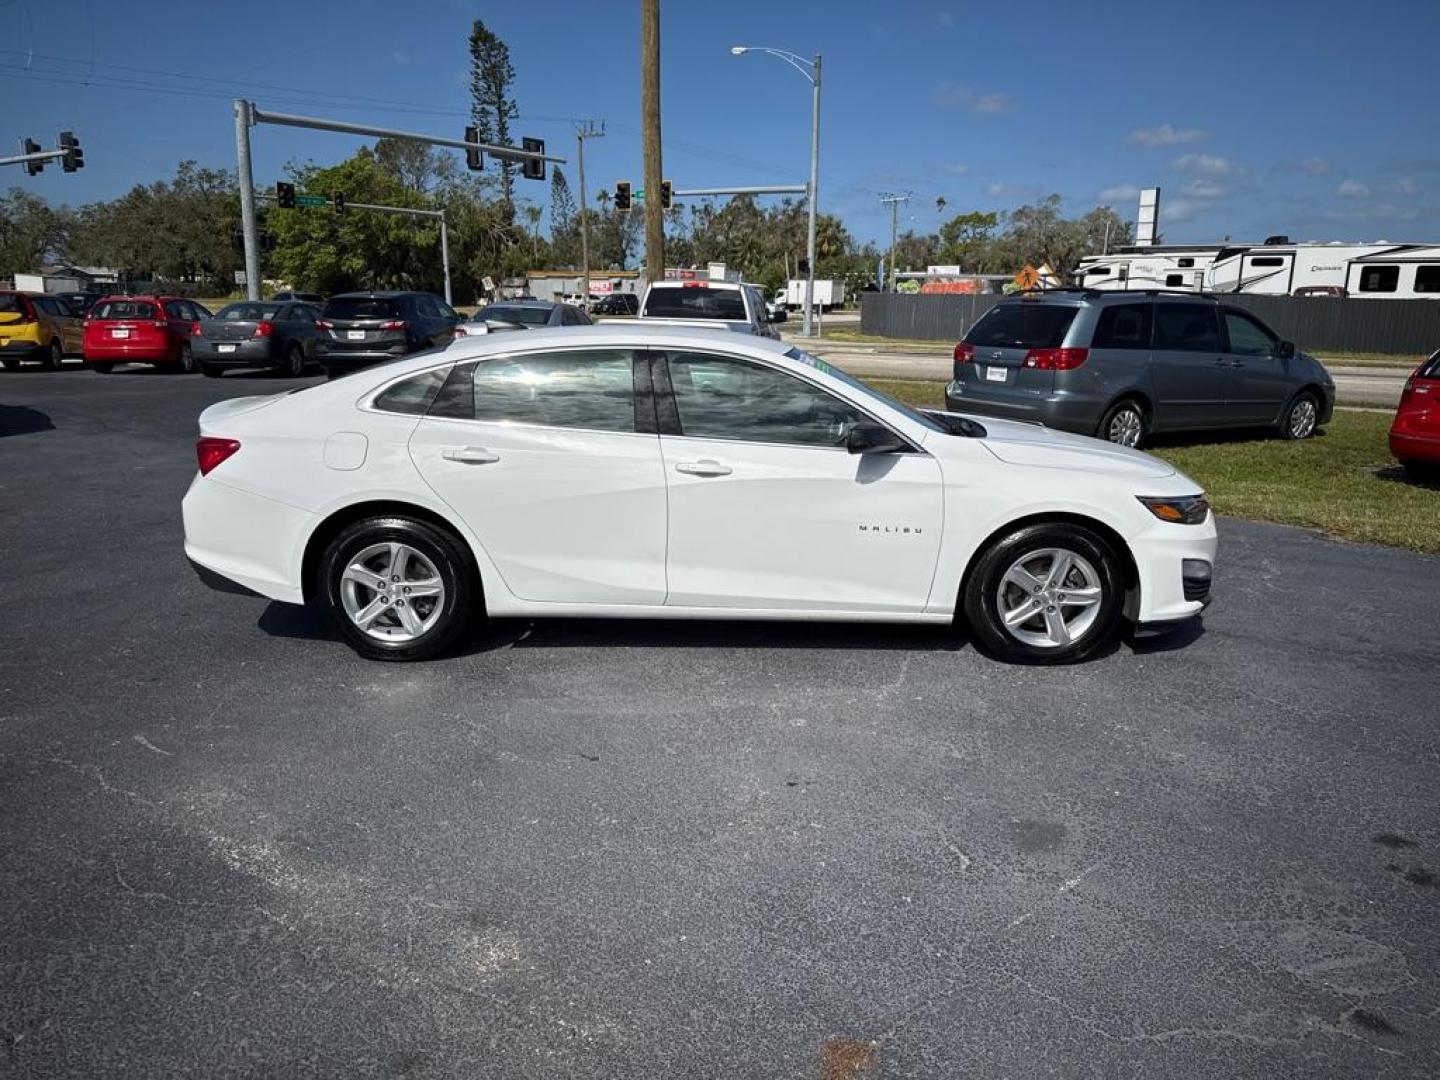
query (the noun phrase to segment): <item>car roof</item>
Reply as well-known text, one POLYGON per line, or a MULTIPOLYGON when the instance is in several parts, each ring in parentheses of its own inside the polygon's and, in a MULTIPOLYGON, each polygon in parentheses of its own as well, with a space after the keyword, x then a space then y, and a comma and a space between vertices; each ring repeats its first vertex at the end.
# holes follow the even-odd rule
POLYGON ((368 290, 339 293, 329 298, 332 300, 339 299, 368 299, 395 298, 434 295, 422 290, 368 290))
POLYGON ((496 300, 488 302, 485 307, 494 307, 499 306, 514 307, 552 308, 561 305, 557 302, 546 301, 532 298, 527 299, 507 300, 496 300))
POLYGON ((740 289, 746 286, 742 283, 705 279, 694 279, 692 280, 664 280, 651 283, 651 288, 711 287, 709 288, 740 289))
MULTIPOLYGON (((444 361, 466 360, 521 350, 527 352, 559 346, 582 348, 628 347, 716 349, 731 352, 747 352, 764 356, 783 357, 793 346, 778 340, 724 330, 668 324, 648 326, 642 319, 578 326, 533 328, 520 338, 510 333, 475 335, 458 338, 444 350, 444 361)), ((436 363, 436 354, 432 352, 385 364, 386 370, 398 375, 410 370, 421 370, 436 363)))

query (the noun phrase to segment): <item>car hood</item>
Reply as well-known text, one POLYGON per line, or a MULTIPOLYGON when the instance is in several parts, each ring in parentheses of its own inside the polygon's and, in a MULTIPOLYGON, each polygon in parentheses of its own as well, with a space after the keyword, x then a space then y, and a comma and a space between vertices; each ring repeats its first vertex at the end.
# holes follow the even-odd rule
POLYGON ((1072 434, 1039 425, 986 417, 975 417, 987 430, 986 436, 977 440, 996 458, 1010 464, 1034 467, 1079 470, 1151 478, 1173 476, 1177 471, 1167 463, 1148 454, 1097 439, 1072 434))

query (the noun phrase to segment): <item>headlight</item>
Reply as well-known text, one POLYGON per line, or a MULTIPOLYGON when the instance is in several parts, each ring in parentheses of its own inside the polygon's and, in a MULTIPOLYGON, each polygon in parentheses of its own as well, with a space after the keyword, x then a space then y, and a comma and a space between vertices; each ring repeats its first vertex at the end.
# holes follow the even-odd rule
POLYGON ((1189 496, 1173 497, 1149 497, 1137 496, 1138 500, 1156 517, 1166 522, 1191 525, 1202 524, 1207 520, 1210 508, 1207 500, 1203 494, 1189 496))

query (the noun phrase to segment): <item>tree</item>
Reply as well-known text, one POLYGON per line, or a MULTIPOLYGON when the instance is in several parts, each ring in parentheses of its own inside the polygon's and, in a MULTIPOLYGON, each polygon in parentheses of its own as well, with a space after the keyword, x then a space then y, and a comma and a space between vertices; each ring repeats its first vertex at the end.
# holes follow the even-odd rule
POLYGON ((12 277, 16 273, 36 272, 47 259, 57 255, 66 243, 66 215, 51 208, 41 199, 17 187, 12 187, 6 195, 0 196, 0 276, 12 277))
MULTIPOLYGON (((511 147, 510 121, 518 116, 518 108, 509 91, 515 74, 509 58, 508 46, 477 18, 473 23, 469 43, 471 62, 470 86, 472 101, 471 113, 482 142, 511 147)), ((502 201, 509 207, 513 207, 514 163, 502 158, 499 165, 502 201)))
POLYGON ((455 169, 453 157, 425 143, 406 139, 382 138, 376 142, 374 149, 376 161, 380 168, 412 190, 422 194, 429 194, 439 185, 454 176, 455 169))
POLYGON ((995 230, 998 224, 998 216, 992 212, 972 212, 955 216, 941 226, 938 236, 939 259, 942 263, 959 265, 964 271, 977 272, 981 270, 995 230))
POLYGON ((524 214, 531 227, 532 233, 532 261, 538 263, 539 259, 539 228, 544 212, 542 207, 532 204, 524 206, 524 214))
POLYGON ((550 217, 552 240, 558 240, 560 236, 569 232, 574 224, 576 204, 567 179, 560 167, 554 167, 551 177, 551 206, 550 217))

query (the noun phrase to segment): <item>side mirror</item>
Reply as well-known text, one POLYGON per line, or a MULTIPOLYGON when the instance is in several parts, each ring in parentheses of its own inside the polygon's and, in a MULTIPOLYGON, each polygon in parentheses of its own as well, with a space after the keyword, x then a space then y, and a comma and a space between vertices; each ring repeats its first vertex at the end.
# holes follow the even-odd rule
POLYGON ((855 424, 847 433, 846 448, 850 454, 892 453, 906 451, 910 445, 888 428, 872 421, 862 421, 855 424))
POLYGON ((1276 356, 1281 359, 1287 359, 1291 358, 1295 355, 1296 349, 1294 343, 1289 341, 1280 341, 1276 349, 1276 356))

